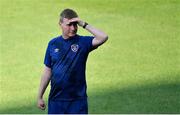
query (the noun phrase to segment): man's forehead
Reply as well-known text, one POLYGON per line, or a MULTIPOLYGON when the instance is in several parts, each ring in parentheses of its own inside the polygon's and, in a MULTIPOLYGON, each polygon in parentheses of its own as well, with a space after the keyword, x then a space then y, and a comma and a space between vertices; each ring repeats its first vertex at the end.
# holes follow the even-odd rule
POLYGON ((72 19, 64 18, 63 17, 63 21, 68 21, 72 19))

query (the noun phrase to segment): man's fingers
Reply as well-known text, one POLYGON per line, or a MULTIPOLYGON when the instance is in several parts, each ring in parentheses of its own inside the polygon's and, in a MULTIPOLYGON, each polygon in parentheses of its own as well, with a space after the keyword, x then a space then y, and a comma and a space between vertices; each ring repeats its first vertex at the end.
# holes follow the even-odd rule
POLYGON ((81 20, 78 18, 73 18, 69 20, 70 24, 72 22, 79 22, 81 20))
POLYGON ((84 25, 84 21, 80 20, 80 18, 76 17, 78 18, 74 18, 70 19, 64 18, 64 23, 67 25, 71 23, 75 22, 79 23, 77 24, 82 27, 84 25))
POLYGON ((37 106, 39 107, 38 108, 42 109, 40 110, 45 110, 46 106, 45 108, 45 104, 41 104, 37 106))
POLYGON ((46 106, 43 100, 39 100, 37 105, 39 109, 44 110, 45 110, 46 106))
POLYGON ((46 106, 45 108, 45 105, 42 105, 41 108, 43 110, 45 110, 46 106))

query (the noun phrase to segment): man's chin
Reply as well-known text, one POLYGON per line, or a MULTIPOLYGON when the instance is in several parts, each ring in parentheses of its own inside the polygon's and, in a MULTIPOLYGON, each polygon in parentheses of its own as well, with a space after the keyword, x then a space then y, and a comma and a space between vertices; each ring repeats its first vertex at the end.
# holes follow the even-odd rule
POLYGON ((69 37, 72 37, 76 35, 77 34, 70 34, 69 37))

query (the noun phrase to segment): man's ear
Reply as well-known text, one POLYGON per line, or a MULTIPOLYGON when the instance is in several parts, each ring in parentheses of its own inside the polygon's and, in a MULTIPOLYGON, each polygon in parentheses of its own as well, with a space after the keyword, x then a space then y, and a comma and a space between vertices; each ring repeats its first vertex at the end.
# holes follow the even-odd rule
POLYGON ((58 22, 59 26, 62 26, 62 23, 59 19, 59 24, 58 22))

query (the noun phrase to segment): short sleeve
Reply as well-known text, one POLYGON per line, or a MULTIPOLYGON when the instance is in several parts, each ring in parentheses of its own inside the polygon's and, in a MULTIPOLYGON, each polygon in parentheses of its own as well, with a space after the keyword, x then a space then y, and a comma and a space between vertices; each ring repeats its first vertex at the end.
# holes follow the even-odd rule
POLYGON ((48 46, 46 50, 44 61, 44 63, 47 67, 51 68, 51 62, 50 49, 50 44, 48 44, 48 46))
POLYGON ((90 52, 95 49, 97 48, 94 48, 92 44, 92 40, 94 39, 94 36, 83 36, 85 37, 85 41, 88 48, 89 53, 90 52))

